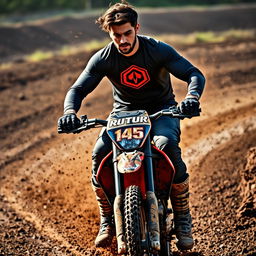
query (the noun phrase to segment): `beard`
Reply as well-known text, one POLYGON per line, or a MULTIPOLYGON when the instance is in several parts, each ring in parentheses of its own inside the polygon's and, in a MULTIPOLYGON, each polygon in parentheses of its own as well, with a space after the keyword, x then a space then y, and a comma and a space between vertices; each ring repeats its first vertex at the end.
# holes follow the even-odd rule
POLYGON ((137 39, 136 35, 134 41, 132 44, 132 45, 128 43, 123 44, 119 45, 119 48, 118 49, 120 53, 124 54, 128 54, 132 52, 136 44, 137 39), (123 46, 127 47, 129 46, 131 47, 127 50, 121 50, 120 47, 125 47, 123 46))

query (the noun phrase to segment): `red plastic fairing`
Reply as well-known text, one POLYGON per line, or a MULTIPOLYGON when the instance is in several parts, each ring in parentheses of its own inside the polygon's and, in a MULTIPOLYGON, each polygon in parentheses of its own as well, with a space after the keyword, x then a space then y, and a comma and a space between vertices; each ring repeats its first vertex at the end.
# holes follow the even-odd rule
POLYGON ((132 173, 128 173, 124 174, 124 187, 125 189, 131 185, 136 185, 140 188, 143 199, 146 199, 146 194, 145 177, 145 172, 144 163, 142 163, 142 165, 138 171, 132 173))
MULTIPOLYGON (((155 151, 164 157, 160 159, 153 159, 154 163, 155 173, 154 171, 155 179, 155 189, 160 192, 163 191, 170 192, 171 185, 175 174, 175 169, 171 161, 167 155, 161 150, 153 145, 152 151, 155 151)), ((97 180, 101 186, 108 197, 115 197, 114 174, 113 168, 110 168, 106 163, 108 159, 112 158, 113 152, 112 154, 112 150, 102 161, 98 169, 97 176, 96 175, 97 180)), ((140 169, 134 173, 124 174, 124 189, 131 185, 136 185, 140 187, 144 199, 146 193, 145 178, 145 173, 144 162, 140 169)))
POLYGON ((97 174, 96 176, 97 180, 103 189, 107 196, 111 196, 114 197, 115 195, 114 177, 114 173, 113 169, 106 165, 105 165, 107 161, 111 156, 112 159, 113 152, 111 151, 102 161, 98 169, 97 174))
POLYGON ((153 152, 154 150, 156 151, 164 157, 155 161, 154 160, 155 170, 155 187, 156 191, 163 191, 170 192, 171 185, 174 177, 175 175, 175 169, 171 161, 167 155, 161 150, 155 146, 153 144, 153 152))
MULTIPOLYGON (((114 197, 115 195, 114 177, 114 173, 113 169, 106 165, 107 160, 112 157, 113 153, 112 150, 102 161, 98 169, 96 178, 99 183, 108 197, 114 197)), ((141 168, 137 171, 133 173, 125 174, 123 174, 124 178, 124 189, 131 185, 136 185, 140 187, 143 196, 145 196, 146 192, 145 181, 145 177, 144 164, 142 164, 141 168)))

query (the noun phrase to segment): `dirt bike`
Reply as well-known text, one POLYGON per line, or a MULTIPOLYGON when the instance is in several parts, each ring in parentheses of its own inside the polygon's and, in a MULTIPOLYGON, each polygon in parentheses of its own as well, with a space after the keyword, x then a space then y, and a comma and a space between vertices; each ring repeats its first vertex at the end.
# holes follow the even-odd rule
POLYGON ((163 255, 168 256, 172 255, 170 247, 170 242, 172 238, 173 228, 173 224, 170 220, 171 209, 167 207, 171 186, 175 172, 173 165, 168 156, 162 151, 152 144, 150 138, 151 120, 157 119, 161 116, 168 116, 181 119, 188 118, 199 115, 199 113, 190 116, 182 115, 177 107, 162 110, 154 114, 150 115, 144 110, 130 111, 124 111, 111 114, 107 120, 93 119, 89 119, 85 116, 81 116, 81 127, 66 133, 78 133, 85 130, 102 126, 106 126, 108 135, 112 141, 112 151, 102 160, 97 173, 97 179, 114 210, 114 214, 118 254, 133 256, 150 256, 163 255))

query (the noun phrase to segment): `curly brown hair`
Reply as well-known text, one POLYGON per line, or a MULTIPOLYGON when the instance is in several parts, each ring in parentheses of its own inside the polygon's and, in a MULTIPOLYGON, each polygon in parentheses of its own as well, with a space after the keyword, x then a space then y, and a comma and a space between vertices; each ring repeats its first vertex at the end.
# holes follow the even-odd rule
POLYGON ((111 26, 114 25, 122 25, 128 22, 134 27, 138 24, 137 23, 138 15, 133 6, 130 5, 127 1, 123 0, 120 2, 122 3, 117 3, 109 7, 109 9, 101 16, 96 20, 96 23, 98 23, 101 29, 106 32, 109 32, 111 26))

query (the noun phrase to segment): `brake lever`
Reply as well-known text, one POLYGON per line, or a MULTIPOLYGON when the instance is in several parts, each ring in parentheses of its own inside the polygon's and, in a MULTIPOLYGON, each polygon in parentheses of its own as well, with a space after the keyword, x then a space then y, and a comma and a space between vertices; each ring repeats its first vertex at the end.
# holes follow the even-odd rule
POLYGON ((61 129, 58 128, 57 130, 58 134, 60 134, 67 133, 61 129))
POLYGON ((58 134, 64 134, 65 133, 66 134, 75 133, 73 134, 78 133, 82 132, 78 129, 82 128, 83 127, 81 127, 71 130, 65 130, 59 129, 57 130, 58 134))
POLYGON ((198 109, 198 112, 193 113, 189 115, 183 114, 182 113, 178 107, 174 107, 176 108, 172 108, 168 110, 172 113, 172 116, 178 118, 182 120, 186 118, 192 119, 191 118, 193 117, 200 116, 201 108, 198 109))
POLYGON ((58 127, 58 130, 57 130, 59 134, 65 133, 68 134, 72 133, 75 134, 79 133, 85 130, 87 130, 91 128, 95 128, 105 126, 107 126, 108 121, 107 120, 95 119, 88 119, 86 115, 82 115, 80 118, 80 124, 78 128, 71 130, 63 130, 58 127))
POLYGON ((82 131, 87 129, 88 125, 86 121, 84 122, 80 122, 80 126, 79 127, 72 130, 63 130, 59 128, 57 129, 59 130, 57 130, 59 134, 63 134, 64 133, 69 134, 73 133, 74 134, 80 133, 82 131))
POLYGON ((189 115, 186 115, 180 114, 176 116, 179 117, 181 119, 185 119, 186 118, 190 119, 194 117, 200 116, 200 112, 197 112, 193 113, 189 115))

